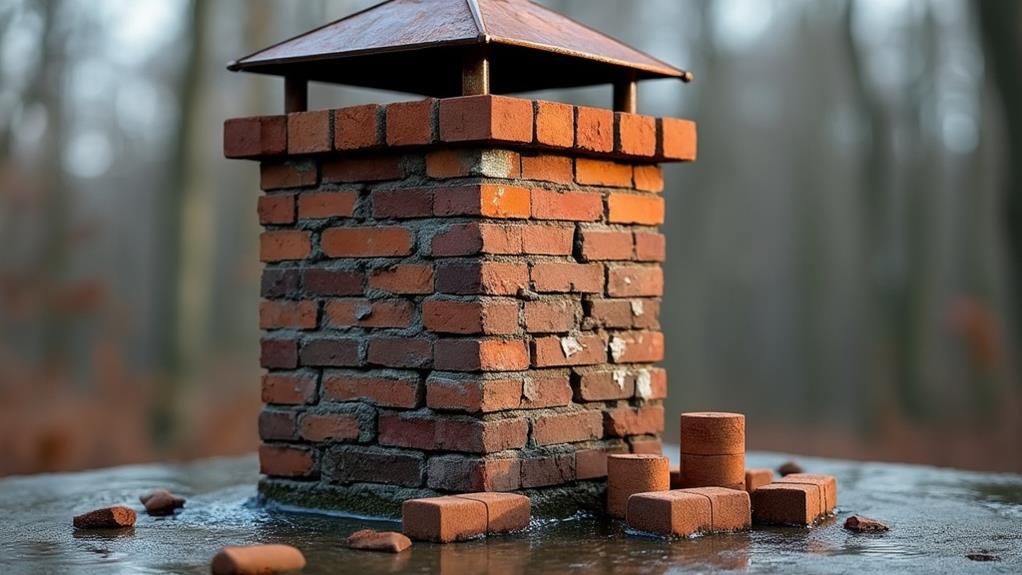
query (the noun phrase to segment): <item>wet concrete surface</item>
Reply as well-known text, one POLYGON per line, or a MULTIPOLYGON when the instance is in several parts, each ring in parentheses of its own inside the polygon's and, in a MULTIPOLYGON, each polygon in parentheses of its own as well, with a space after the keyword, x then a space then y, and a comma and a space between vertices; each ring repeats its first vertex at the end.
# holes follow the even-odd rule
MULTIPOLYGON (((1022 475, 984 474, 926 467, 798 458, 808 471, 835 474, 839 482, 839 515, 813 528, 757 528, 747 533, 666 540, 627 533, 621 523, 583 516, 564 521, 536 520, 526 533, 449 545, 417 544, 400 555, 350 551, 342 546, 348 533, 364 528, 400 530, 400 524, 260 507, 254 503, 257 468, 255 456, 206 460, 192 463, 130 466, 93 471, 0 479, 0 573, 208 573, 210 558, 224 545, 287 543, 302 549, 309 563, 303 573, 521 573, 564 573, 568 572, 642 574, 724 571, 803 573, 896 572, 939 573, 1022 573, 1022 475), (132 530, 75 532, 70 518, 92 508, 124 503, 140 512, 137 525, 132 530), (137 496, 153 488, 166 488, 189 498, 185 508, 170 518, 145 516, 137 496), (841 528, 845 517, 855 513, 886 521, 893 529, 883 534, 854 534, 841 528), (987 554, 997 560, 973 561, 968 554, 987 554)), ((775 467, 790 456, 760 453, 748 455, 748 467, 775 467)))

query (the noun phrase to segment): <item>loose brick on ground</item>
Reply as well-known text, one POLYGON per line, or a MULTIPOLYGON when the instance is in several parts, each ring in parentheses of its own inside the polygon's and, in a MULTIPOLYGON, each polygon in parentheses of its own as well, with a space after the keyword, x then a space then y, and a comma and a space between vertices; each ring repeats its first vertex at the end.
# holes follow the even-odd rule
POLYGON ((216 575, 246 575, 297 571, 302 569, 306 564, 305 558, 299 550, 291 546, 279 544, 270 545, 234 546, 225 547, 215 555, 211 561, 211 574, 216 575))
POLYGON ((689 492, 699 494, 707 497, 711 503, 711 530, 716 532, 723 531, 734 531, 748 529, 751 525, 751 507, 749 494, 743 490, 730 489, 719 487, 705 487, 685 490, 689 492))
POLYGON ((752 493, 753 521, 760 524, 770 524, 804 526, 812 524, 820 514, 821 505, 819 489, 817 485, 772 483, 759 488, 752 493))
POLYGON ((661 491, 666 491, 670 488, 669 481, 669 461, 667 457, 653 455, 631 454, 613 454, 608 456, 607 512, 611 517, 625 518, 628 505, 628 498, 634 494, 661 491))
POLYGON ((795 483, 800 484, 815 485, 819 487, 821 496, 821 510, 825 513, 830 513, 834 511, 837 505, 837 485, 835 477, 830 475, 798 473, 796 474, 790 474, 776 480, 775 483, 795 483))
POLYGON ((708 497, 683 490, 661 490, 654 492, 641 492, 631 495, 627 501, 627 523, 631 528, 645 532, 677 537, 687 537, 696 533, 710 530, 712 523, 711 501, 708 497))
POLYGON ((73 526, 77 529, 110 529, 131 527, 135 525, 136 519, 136 514, 134 510, 124 506, 113 506, 94 510, 78 515, 73 518, 73 526))
POLYGON ((446 543, 465 540, 485 535, 487 531, 487 505, 481 501, 461 497, 449 496, 407 500, 402 504, 402 532, 412 539, 442 543, 446 543))
POLYGON ((351 549, 395 553, 399 553, 411 547, 412 543, 408 537, 400 533, 394 532, 379 532, 369 529, 365 529, 354 532, 346 538, 346 545, 351 549))
POLYGON ((745 473, 745 488, 748 493, 752 493, 758 488, 773 482, 774 478, 773 470, 766 468, 754 468, 752 469, 747 469, 745 473))
POLYGON ((531 516, 531 503, 529 498, 523 495, 507 493, 477 492, 456 495, 459 497, 484 503, 487 513, 487 534, 500 534, 523 530, 528 528, 531 516))

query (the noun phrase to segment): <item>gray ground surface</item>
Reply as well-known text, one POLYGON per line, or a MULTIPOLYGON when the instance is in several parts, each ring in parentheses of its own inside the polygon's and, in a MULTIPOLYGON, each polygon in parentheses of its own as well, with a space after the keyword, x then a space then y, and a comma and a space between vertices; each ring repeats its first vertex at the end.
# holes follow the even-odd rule
MULTIPOLYGON (((981 572, 1022 573, 1022 475, 973 473, 925 467, 799 458, 809 471, 836 474, 839 482, 839 515, 814 528, 756 528, 752 532, 669 541, 627 534, 619 523, 581 517, 565 521, 538 521, 524 534, 443 546, 420 544, 398 556, 344 550, 343 539, 359 528, 399 529, 399 524, 261 508, 252 503, 258 477, 255 457, 209 460, 181 465, 140 465, 85 472, 0 479, 0 573, 208 573, 209 558, 224 545, 282 542, 300 547, 309 561, 305 573, 509 573, 665 573, 730 570, 795 573, 902 572, 937 573, 981 572), (91 508, 124 503, 140 511, 137 527, 127 532, 74 532, 70 518, 91 508), (143 513, 136 497, 153 487, 165 487, 189 497, 187 506, 174 517, 152 518, 143 513), (845 517, 854 513, 880 518, 892 525, 892 531, 881 535, 851 534, 840 527, 845 517), (978 551, 993 554, 997 561, 975 562, 965 556, 978 551)), ((749 467, 776 467, 787 456, 759 453, 748 455, 749 467)))

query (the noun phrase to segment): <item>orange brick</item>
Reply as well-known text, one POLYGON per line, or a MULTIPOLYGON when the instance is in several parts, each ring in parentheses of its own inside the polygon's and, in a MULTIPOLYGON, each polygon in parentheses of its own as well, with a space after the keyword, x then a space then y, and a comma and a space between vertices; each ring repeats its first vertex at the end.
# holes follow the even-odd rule
POLYGON ((648 400, 665 399, 667 396, 667 379, 666 370, 659 368, 645 368, 640 369, 636 377, 636 397, 641 399, 648 400))
POLYGON ((533 142, 533 106, 530 100, 503 96, 485 95, 447 98, 440 101, 439 115, 440 137, 444 142, 477 141, 503 141, 529 143, 533 142))
POLYGON ((519 291, 528 287, 528 265, 524 263, 488 262, 457 262, 438 264, 436 272, 436 290, 441 293, 447 293, 463 295, 517 295, 519 291))
POLYGON ((382 112, 382 107, 375 104, 364 105, 342 108, 334 111, 334 145, 336 150, 352 150, 372 148, 381 145, 383 141, 380 120, 382 112))
POLYGON ((697 126, 693 121, 671 118, 661 118, 662 145, 661 145, 663 157, 669 160, 694 161, 697 155, 697 126))
POLYGON ((411 409, 418 406, 418 399, 422 386, 417 375, 387 376, 376 376, 354 373, 325 371, 323 378, 323 399, 330 401, 351 401, 364 400, 379 406, 411 409))
POLYGON ((325 320, 328 325, 338 327, 348 327, 353 326, 383 328, 404 328, 410 325, 414 316, 414 304, 406 300, 380 300, 372 301, 364 299, 341 299, 330 300, 325 304, 324 311, 325 320))
POLYGON ((772 483, 758 488, 751 494, 753 511, 752 516, 754 522, 760 524, 772 524, 802 526, 811 525, 819 517, 821 506, 819 489, 816 485, 772 483))
POLYGON ((632 187, 633 170, 631 165, 610 161, 585 158, 577 158, 575 162, 575 177, 578 184, 614 187, 632 187))
POLYGON ((352 217, 358 197, 357 193, 352 191, 344 192, 327 192, 301 193, 298 200, 298 219, 317 219, 335 217, 352 217))
POLYGON ((568 148, 572 147, 574 143, 574 108, 567 104, 545 101, 535 101, 535 124, 537 142, 544 145, 568 148))
POLYGON ((745 462, 744 453, 738 454, 712 455, 696 455, 681 453, 682 482, 685 488, 715 486, 744 489, 744 480, 745 462))
POLYGON ((680 432, 681 452, 698 455, 716 455, 745 453, 746 423, 744 414, 721 412, 690 412, 680 414, 680 432))
POLYGON ((642 156, 651 157, 655 154, 657 145, 657 137, 656 118, 628 113, 620 113, 616 114, 618 126, 618 152, 632 156, 642 156))
POLYGON ((602 194, 587 192, 564 192, 541 189, 532 189, 532 214, 534 218, 544 220, 593 221, 601 219, 603 214, 603 201, 602 194))
POLYGON ((527 225, 522 227, 522 244, 521 253, 532 255, 572 255, 574 246, 574 228, 570 226, 527 225))
POLYGON ((311 237, 309 232, 293 230, 265 231, 260 236, 260 262, 273 262, 304 259, 311 254, 311 237))
POLYGON ((602 293, 604 288, 604 269, 602 264, 586 264, 551 262, 540 262, 533 265, 531 272, 531 278, 534 289, 541 293, 602 293))
POLYGON ((575 143, 576 147, 585 150, 597 152, 612 152, 614 148, 614 112, 610 110, 580 106, 576 108, 576 134, 575 143))
POLYGON ((602 413, 597 410, 588 410, 571 413, 538 416, 532 420, 532 438, 535 445, 540 446, 565 443, 573 443, 601 438, 603 433, 602 422, 602 413))
POLYGON ((387 257, 406 256, 411 254, 414 238, 410 230, 402 227, 350 227, 348 228, 329 228, 322 232, 321 246, 325 255, 332 258, 347 257, 387 257))
MULTIPOLYGON (((631 435, 658 434, 662 432, 664 427, 664 410, 662 405, 649 405, 640 408, 626 407, 619 407, 604 412, 604 427, 605 435, 613 437, 622 437, 631 435)), ((683 460, 682 466, 686 465, 683 460)))
POLYGON ((268 445, 264 444, 259 447, 260 473, 276 477, 307 477, 313 475, 315 471, 315 459, 311 449, 279 445, 268 445))
POLYGON ((582 401, 605 401, 631 398, 635 392, 635 375, 626 369, 608 370, 580 370, 576 371, 575 393, 577 398, 582 401))
POLYGON ((319 180, 318 162, 297 162, 279 163, 261 162, 260 167, 260 187, 264 190, 270 190, 313 186, 317 184, 319 180))
POLYGON ((570 366, 577 365, 593 365, 606 362, 607 355, 606 340, 597 334, 574 336, 551 336, 534 338, 532 344, 533 366, 538 367, 570 366))
POLYGON ((609 266, 607 277, 607 294, 613 297, 628 297, 659 296, 663 294, 663 270, 658 266, 609 266))
POLYGON ((486 504, 477 500, 451 496, 408 500, 402 504, 402 532, 412 539, 442 543, 446 543, 474 538, 486 533, 488 524, 486 504))
POLYGON ((224 122, 224 153, 226 158, 253 158, 284 154, 287 149, 287 116, 259 116, 253 117, 230 119, 224 122))
POLYGON ((776 480, 776 483, 795 483, 800 484, 815 485, 820 489, 821 513, 830 513, 837 507, 837 488, 836 479, 831 475, 796 473, 785 476, 776 480))
POLYGON ((533 372, 526 376, 523 383, 521 409, 537 409, 570 405, 572 400, 572 392, 570 384, 570 378, 567 372, 560 370, 533 372))
POLYGON ((525 301, 523 316, 526 330, 530 333, 566 333, 577 327, 578 307, 576 301, 563 299, 547 301, 525 301))
POLYGON ((669 490, 669 461, 667 457, 653 455, 631 454, 614 454, 608 456, 607 505, 607 513, 613 518, 625 518, 629 499, 634 494, 665 491, 669 490))
POLYGON ((293 194, 277 194, 260 196, 257 202, 257 208, 260 224, 265 225, 281 225, 294 223, 295 219, 295 198, 293 194))
POLYGON ((314 373, 268 373, 263 375, 261 400, 266 404, 297 405, 312 403, 316 398, 316 387, 317 379, 314 373))
POLYGON ((531 503, 529 498, 523 495, 507 493, 480 492, 462 494, 455 496, 485 503, 487 510, 487 534, 493 534, 510 533, 528 528, 531 517, 531 503))
POLYGON ((399 156, 383 156, 351 157, 341 156, 343 157, 322 162, 322 177, 325 182, 355 183, 360 182, 370 182, 402 179, 405 175, 399 156))
POLYGON ((611 358, 614 363, 650 363, 662 361, 664 353, 663 335, 659 332, 620 332, 614 334, 610 340, 610 346, 611 358))
POLYGON ((562 156, 548 155, 540 155, 536 156, 521 156, 521 177, 525 179, 543 181, 564 184, 570 184, 574 182, 573 163, 571 158, 562 156))
POLYGON ((711 503, 711 519, 710 530, 714 532, 736 531, 748 529, 751 525, 751 507, 749 494, 743 490, 730 489, 719 487, 706 487, 685 490, 689 492, 707 497, 711 503))
POLYGON ((758 488, 773 482, 774 476, 773 470, 766 468, 754 468, 752 469, 747 469, 745 473, 745 488, 748 493, 752 493, 758 488))
POLYGON ((581 254, 584 260, 588 261, 609 260, 630 260, 633 255, 633 234, 627 231, 601 230, 582 230, 581 235, 581 254))
POLYGON ((426 380, 426 402, 428 407, 438 410, 455 410, 473 413, 486 413, 519 408, 523 391, 523 382, 517 379, 499 378, 484 378, 477 375, 453 377, 433 374, 426 380))
POLYGON ((629 527, 644 532, 677 537, 687 537, 699 532, 711 531, 712 521, 711 500, 706 496, 682 490, 663 490, 656 492, 648 492, 633 494, 627 501, 627 523, 629 527))
POLYGON ((660 439, 652 436, 637 436, 628 438, 632 453, 639 454, 663 455, 663 447, 660 439))
POLYGON ((288 154, 304 154, 326 152, 330 151, 332 142, 331 135, 331 113, 325 110, 317 111, 300 112, 288 114, 287 120, 288 140, 288 154))
POLYGON ((449 149, 431 152, 426 155, 426 167, 428 177, 436 179, 443 179, 473 176, 499 178, 518 178, 521 174, 521 162, 518 153, 505 150, 486 149, 482 150, 449 149))
POLYGON ((463 339, 459 340, 438 340, 435 344, 435 369, 452 371, 515 371, 527 369, 529 365, 529 352, 526 343, 521 340, 477 339, 463 339))
POLYGON ((426 145, 436 141, 435 115, 436 99, 428 99, 419 101, 394 103, 388 105, 386 111, 386 138, 387 144, 393 146, 416 145, 426 145))
POLYGON ((401 264, 388 268, 375 270, 369 274, 369 288, 381 290, 396 294, 409 295, 428 294, 433 292, 433 269, 431 265, 411 264, 401 264))
POLYGON ((518 326, 519 309, 517 302, 497 300, 471 301, 443 300, 427 300, 422 303, 423 325, 427 330, 438 333, 475 334, 481 333, 499 335, 516 333, 518 326))
POLYGON ((664 223, 664 202, 662 197, 654 196, 645 196, 633 194, 615 194, 608 195, 608 222, 613 223, 653 225, 658 225, 664 223))
POLYGON ((273 300, 271 301, 261 301, 260 306, 260 329, 266 330, 275 329, 296 329, 303 330, 316 328, 318 307, 316 302, 310 301, 293 301, 273 300))
POLYGON ((634 185, 636 189, 655 193, 662 192, 664 188, 664 182, 662 169, 658 166, 652 165, 638 165, 633 168, 634 185))
POLYGON ((498 184, 481 184, 467 186, 438 188, 434 192, 434 216, 481 216, 495 218, 528 218, 530 214, 530 191, 522 187, 498 184))

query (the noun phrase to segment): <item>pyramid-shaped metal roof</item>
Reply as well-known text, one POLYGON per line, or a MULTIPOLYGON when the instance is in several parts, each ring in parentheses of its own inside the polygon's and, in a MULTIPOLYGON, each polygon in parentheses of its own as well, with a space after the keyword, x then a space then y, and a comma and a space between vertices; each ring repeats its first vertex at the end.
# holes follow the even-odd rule
POLYGON ((462 55, 474 46, 485 46, 490 60, 493 93, 502 93, 612 83, 630 74, 634 79, 667 78, 687 79, 689 74, 529 0, 389 0, 230 63, 229 70, 298 77, 310 80, 385 89, 442 97, 460 94, 462 55))

